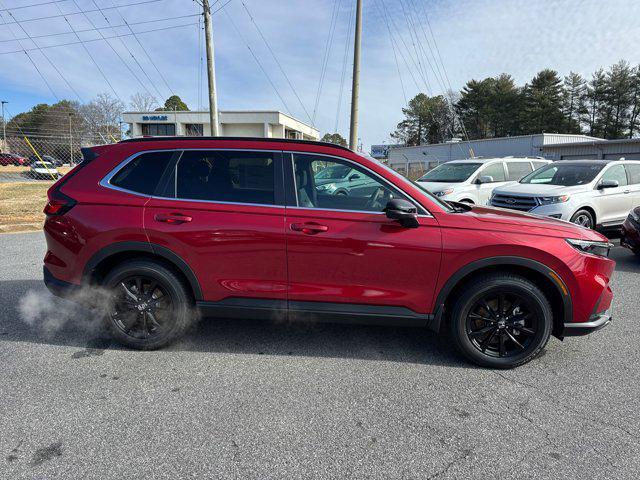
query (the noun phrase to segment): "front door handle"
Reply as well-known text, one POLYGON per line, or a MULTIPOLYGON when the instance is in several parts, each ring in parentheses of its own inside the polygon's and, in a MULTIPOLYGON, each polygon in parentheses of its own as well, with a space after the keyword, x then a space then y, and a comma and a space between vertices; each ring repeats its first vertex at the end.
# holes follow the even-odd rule
POLYGON ((630 192, 630 190, 626 189, 628 190, 624 190, 624 194, 629 194, 630 192))
POLYGON ((299 231, 306 234, 310 234, 310 235, 328 231, 328 227, 326 225, 322 225, 314 222, 310 222, 306 223, 292 223, 290 226, 291 230, 295 231, 299 231))
POLYGON ((155 220, 161 222, 172 224, 178 224, 187 223, 192 221, 192 217, 184 215, 180 213, 160 213, 155 215, 155 220))

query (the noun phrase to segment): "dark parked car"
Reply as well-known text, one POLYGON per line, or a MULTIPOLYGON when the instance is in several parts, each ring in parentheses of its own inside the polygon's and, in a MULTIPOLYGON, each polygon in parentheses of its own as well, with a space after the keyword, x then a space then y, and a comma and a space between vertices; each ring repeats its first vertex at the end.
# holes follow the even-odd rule
POLYGON ((39 163, 42 161, 47 162, 51 164, 56 167, 63 166, 64 162, 61 160, 56 158, 49 155, 41 155, 39 159, 36 155, 31 155, 29 158, 29 165, 33 165, 39 163))
POLYGON ((621 245, 622 245, 632 250, 636 255, 640 255, 640 206, 631 211, 622 226, 622 230, 621 245))
POLYGON ((45 227, 47 251, 44 261, 44 281, 53 293, 71 298, 86 285, 99 285, 110 293, 105 321, 115 339, 133 348, 152 349, 167 345, 184 331, 195 308, 205 317, 330 321, 449 329, 453 343, 468 359, 486 367, 507 368, 526 363, 540 353, 552 334, 558 337, 588 334, 609 324, 612 292, 608 284, 616 263, 607 257, 611 244, 600 233, 563 221, 504 210, 442 201, 385 165, 342 147, 322 143, 279 139, 180 137, 129 140, 83 150, 86 160, 49 188, 45 227), (339 186, 348 190, 345 195, 326 194, 316 186, 317 171, 332 167, 349 172, 339 186))
POLYGON ((13 165, 14 166, 22 166, 28 162, 25 158, 15 154, 9 153, 0 153, 0 165, 5 166, 13 165))

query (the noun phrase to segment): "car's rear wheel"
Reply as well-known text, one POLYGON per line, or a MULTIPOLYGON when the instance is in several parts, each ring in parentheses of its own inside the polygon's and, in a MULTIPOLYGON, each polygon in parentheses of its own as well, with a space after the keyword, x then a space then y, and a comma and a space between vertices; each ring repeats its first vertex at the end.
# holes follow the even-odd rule
POLYGON ((170 269, 161 264, 147 260, 134 260, 115 267, 105 278, 104 285, 109 289, 110 297, 106 318, 109 330, 115 339, 124 344, 133 348, 146 350, 157 349, 170 343, 182 334, 192 315, 191 300, 188 290, 178 275, 170 269))
POLYGON ((462 354, 478 365, 494 368, 512 368, 526 363, 538 355, 550 338, 553 322, 551 306, 544 294, 536 285, 525 278, 513 274, 498 273, 479 276, 468 283, 453 306, 450 325, 453 341, 462 354))
POLYGON ((587 228, 594 229, 595 223, 592 213, 587 210, 581 209, 574 213, 570 220, 573 223, 587 228))

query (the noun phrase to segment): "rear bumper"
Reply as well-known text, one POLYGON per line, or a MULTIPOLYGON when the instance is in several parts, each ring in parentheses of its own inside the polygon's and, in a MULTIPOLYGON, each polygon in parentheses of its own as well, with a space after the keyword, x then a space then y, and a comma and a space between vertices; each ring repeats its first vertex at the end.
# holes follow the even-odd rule
POLYGON ((634 251, 640 250, 640 229, 634 228, 635 227, 628 218, 624 223, 621 228, 621 245, 634 251))
POLYGON ((59 297, 66 298, 70 297, 76 292, 77 292, 80 286, 55 278, 51 273, 45 265, 43 268, 43 277, 45 285, 49 290, 53 294, 59 297))
POLYGON ((599 330, 608 325, 612 320, 612 316, 604 313, 591 316, 588 322, 574 323, 564 323, 564 336, 581 336, 589 334, 599 330))

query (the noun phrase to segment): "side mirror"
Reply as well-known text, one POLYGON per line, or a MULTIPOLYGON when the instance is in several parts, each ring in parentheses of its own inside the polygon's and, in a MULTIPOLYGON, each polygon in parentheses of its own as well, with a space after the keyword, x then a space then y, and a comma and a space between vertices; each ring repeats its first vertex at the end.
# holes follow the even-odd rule
POLYGON ((477 178, 475 183, 478 184, 493 183, 494 181, 493 177, 491 176, 486 175, 482 175, 477 178))
POLYGON ((360 178, 360 175, 356 173, 354 173, 348 177, 348 181, 352 182, 353 181, 360 178))
POLYGON ((600 189, 615 188, 619 186, 619 182, 615 180, 601 180, 599 183, 597 188, 600 189))
POLYGON ((384 210, 388 218, 399 221, 402 226, 409 228, 416 228, 419 226, 417 209, 415 205, 403 199, 392 199, 387 204, 384 210))

